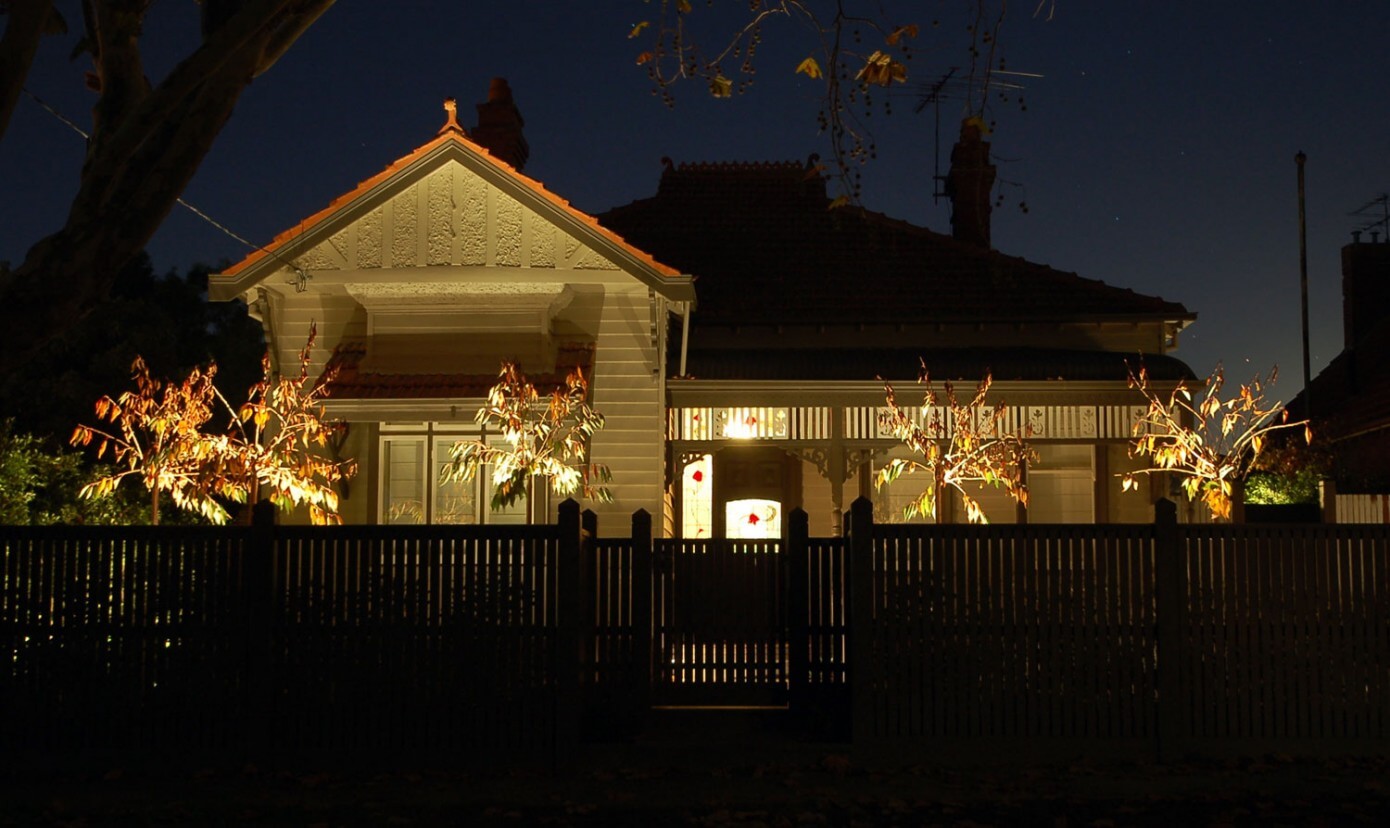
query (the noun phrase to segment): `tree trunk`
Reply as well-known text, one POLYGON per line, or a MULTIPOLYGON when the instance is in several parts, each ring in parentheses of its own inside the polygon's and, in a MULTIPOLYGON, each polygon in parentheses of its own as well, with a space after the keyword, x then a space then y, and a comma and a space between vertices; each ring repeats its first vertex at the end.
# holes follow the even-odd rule
POLYGON ((229 17, 154 90, 145 85, 136 41, 145 10, 121 14, 102 4, 88 26, 106 27, 90 33, 102 91, 94 111, 94 127, 79 188, 63 228, 33 246, 18 269, 0 276, 0 303, 6 307, 9 323, 0 334, 0 371, 12 371, 45 343, 63 333, 69 325, 101 306, 120 269, 144 248, 199 167, 251 78, 265 70, 334 0, 243 0, 229 17))
POLYGON ((533 525, 537 523, 535 492, 535 486, 536 476, 528 475, 526 479, 526 524, 533 525))
POLYGON ((939 465, 933 469, 935 492, 934 524, 941 525, 948 523, 945 511, 950 505, 946 502, 946 494, 944 482, 944 473, 939 465))

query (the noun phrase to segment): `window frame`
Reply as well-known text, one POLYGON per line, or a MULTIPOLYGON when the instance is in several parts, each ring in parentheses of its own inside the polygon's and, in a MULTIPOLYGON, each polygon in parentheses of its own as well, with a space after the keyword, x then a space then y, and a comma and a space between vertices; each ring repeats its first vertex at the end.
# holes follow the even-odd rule
MULTIPOLYGON (((437 472, 454 443, 464 440, 497 438, 498 434, 478 425, 443 425, 432 422, 416 423, 383 423, 378 431, 376 520, 379 525, 437 525, 438 501, 440 490, 437 472), (388 519, 391 505, 390 492, 390 459, 392 443, 423 445, 423 459, 416 482, 423 497, 423 521, 419 524, 394 524, 388 519)), ((462 524, 514 525, 527 523, 526 497, 508 509, 495 511, 489 508, 491 498, 488 467, 484 466, 466 485, 473 488, 473 520, 463 520, 462 524)), ((543 508, 546 501, 543 491, 537 491, 537 501, 543 508)))

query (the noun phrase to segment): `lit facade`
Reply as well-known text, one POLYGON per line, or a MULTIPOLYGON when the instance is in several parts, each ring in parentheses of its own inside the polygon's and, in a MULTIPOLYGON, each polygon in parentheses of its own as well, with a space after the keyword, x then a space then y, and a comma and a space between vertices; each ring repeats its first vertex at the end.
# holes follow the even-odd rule
MULTIPOLYGON (((873 472, 904 449, 879 426, 886 378, 910 404, 920 363, 966 392, 988 371, 995 379, 989 402, 1007 402, 1015 427, 1030 429, 1040 460, 1026 471, 1032 502, 1028 512, 990 490, 979 495, 991 522, 1148 522, 1155 493, 1120 496, 1117 475, 1133 467, 1126 446, 1142 401, 1126 387, 1125 362, 1142 358, 1158 383, 1190 377, 1187 367, 1167 354, 1193 315, 1180 305, 1047 268, 855 207, 830 209, 823 178, 800 164, 667 165, 657 195, 591 218, 519 171, 518 135, 505 132, 486 149, 468 137, 452 116, 437 137, 210 281, 214 299, 244 298, 265 327, 273 357, 287 365, 315 326, 319 333, 318 367, 334 371, 328 411, 351 425, 338 451, 358 458, 360 471, 342 498, 344 519, 353 523, 518 521, 526 508, 493 512, 483 482, 443 483, 437 473, 458 439, 488 439, 472 420, 503 359, 517 360, 539 389, 558 384, 576 366, 590 378, 591 402, 608 424, 593 440, 592 458, 612 469, 614 503, 593 505, 603 534, 625 533, 632 511, 646 508, 664 535, 776 537, 793 507, 808 511, 812 534, 837 534, 853 499, 873 497, 880 520, 899 519, 916 480, 905 476, 889 490, 874 491, 873 472)), ((948 497, 941 520, 964 519, 948 497)), ((535 512, 551 515, 556 504, 547 497, 535 512)))

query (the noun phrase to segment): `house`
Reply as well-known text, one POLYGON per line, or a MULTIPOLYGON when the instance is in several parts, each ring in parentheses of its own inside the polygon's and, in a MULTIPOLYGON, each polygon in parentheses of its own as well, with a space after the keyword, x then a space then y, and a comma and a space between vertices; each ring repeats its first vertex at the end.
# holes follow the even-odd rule
POLYGON ((1352 243, 1342 247, 1344 349, 1286 407, 1294 419, 1310 418, 1318 444, 1326 447, 1331 461, 1330 475, 1336 494, 1333 518, 1336 522, 1390 522, 1390 420, 1390 329, 1386 307, 1390 307, 1390 239, 1382 240, 1377 232, 1366 242, 1357 232, 1352 243))
POLYGON ((452 444, 462 438, 490 439, 472 420, 481 398, 495 381, 500 359, 515 359, 539 387, 557 385, 571 367, 582 367, 591 382, 592 403, 606 415, 607 425, 593 440, 592 453, 612 469, 614 502, 601 507, 618 527, 638 508, 661 514, 667 321, 694 302, 692 280, 632 246, 521 172, 528 154, 520 117, 505 81, 494 81, 471 140, 459 124, 453 102, 446 103, 447 122, 435 137, 209 281, 212 299, 243 298, 264 327, 274 361, 290 365, 315 326, 318 338, 316 371, 328 364, 337 372, 328 401, 330 413, 350 424, 338 451, 359 459, 360 473, 341 498, 341 514, 348 523, 520 521, 525 510, 490 514, 480 484, 440 484, 437 471, 452 444))
POLYGON ((907 403, 921 363, 934 377, 970 388, 988 372, 996 380, 990 399, 1009 403, 1016 427, 1031 427, 1041 460, 1026 471, 1032 500, 1026 513, 990 489, 981 500, 993 522, 1148 522, 1155 493, 1119 497, 1118 474, 1133 467, 1126 446, 1143 401, 1127 388, 1126 363, 1142 358, 1156 383, 1191 378, 1190 369, 1169 354, 1194 314, 1177 304, 1001 254, 989 247, 989 195, 994 175, 980 131, 967 123, 952 159, 953 234, 947 236, 858 207, 834 205, 814 159, 806 163, 665 164, 655 195, 591 218, 521 173, 527 153, 521 120, 504 81, 495 81, 470 139, 451 114, 438 136, 210 281, 214 298, 246 297, 280 360, 291 359, 315 324, 335 372, 329 411, 351 424, 341 450, 359 458, 362 471, 342 501, 347 522, 518 520, 520 515, 489 513, 478 485, 440 484, 435 473, 453 440, 479 436, 472 417, 502 358, 516 358, 539 386, 556 383, 572 365, 591 375, 592 403, 608 420, 592 446, 593 458, 612 468, 614 503, 597 505, 601 528, 622 533, 633 509, 647 509, 670 536, 776 536, 788 509, 806 508, 812 534, 837 534, 849 503, 862 494, 875 496, 882 519, 894 519, 913 492, 910 477, 879 493, 871 485, 872 472, 903 449, 877 423, 888 379, 907 403))

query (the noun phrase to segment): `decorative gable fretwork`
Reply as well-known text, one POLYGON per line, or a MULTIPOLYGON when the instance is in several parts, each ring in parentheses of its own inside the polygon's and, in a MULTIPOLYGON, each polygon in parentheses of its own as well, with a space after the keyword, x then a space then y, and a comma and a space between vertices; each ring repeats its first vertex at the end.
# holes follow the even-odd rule
POLYGON ((312 271, 418 267, 442 265, 616 270, 616 264, 584 245, 509 195, 459 164, 446 164, 411 184, 322 243, 299 255, 297 264, 312 271))
POLYGON ((722 407, 673 408, 668 411, 668 438, 674 440, 704 441, 736 439, 767 440, 824 440, 832 437, 833 409, 826 407, 735 406, 722 407))
MULTIPOLYGON (((1034 439, 1101 440, 1131 438, 1134 423, 1144 414, 1144 407, 1126 406, 1081 406, 1021 406, 1008 408, 1003 427, 1009 431, 1022 432, 1026 421, 1034 439)), ((883 417, 889 410, 884 407, 851 407, 845 409, 845 438, 850 439, 891 439, 891 435, 883 425, 883 417)), ((942 405, 929 408, 909 408, 920 426, 933 417, 950 428, 949 410, 942 405)), ((979 417, 988 417, 989 411, 980 411, 979 417)))

